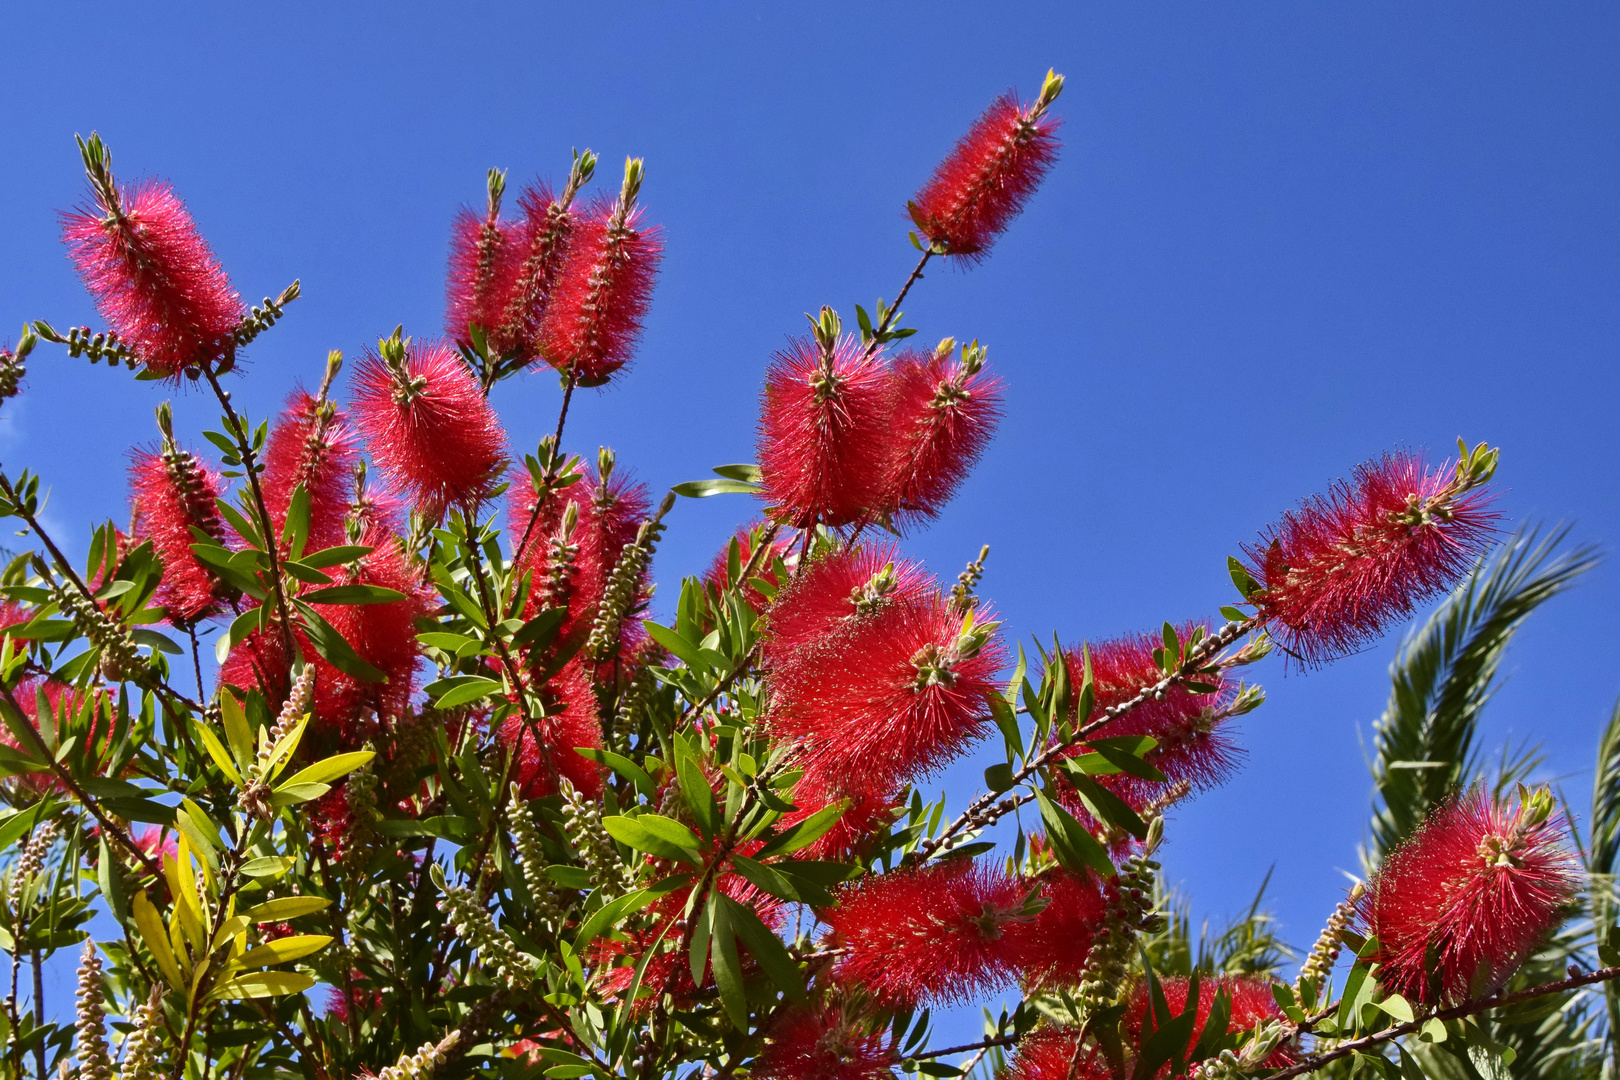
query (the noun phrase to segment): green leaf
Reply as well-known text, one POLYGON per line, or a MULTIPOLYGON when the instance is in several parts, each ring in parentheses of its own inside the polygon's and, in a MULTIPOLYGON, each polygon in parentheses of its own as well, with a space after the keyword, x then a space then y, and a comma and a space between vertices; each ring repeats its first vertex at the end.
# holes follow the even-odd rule
POLYGON ((1261 588, 1239 561, 1234 557, 1228 557, 1228 563, 1229 573, 1233 583, 1245 600, 1252 598, 1261 588))
POLYGON ((732 464, 713 467, 712 471, 722 477, 752 484, 760 484, 762 480, 762 474, 760 468, 753 464, 732 464))
POLYGON ((295 860, 289 857, 279 856, 264 856, 252 859, 242 865, 240 872, 246 876, 258 879, 273 880, 282 876, 293 867, 295 860))
POLYGON ((12 813, 0 821, 0 850, 8 849, 31 829, 45 803, 42 802, 12 813))
POLYGON ((341 633, 309 605, 301 600, 293 600, 300 617, 300 621, 311 644, 322 658, 344 673, 366 682, 386 682, 387 678, 382 671, 361 659, 341 633))
POLYGON ((635 849, 661 857, 683 861, 696 865, 702 865, 701 846, 696 836, 684 825, 671 819, 652 814, 645 814, 637 817, 609 816, 602 818, 603 827, 613 838, 635 849))
POLYGON ((1092 749, 1120 771, 1143 779, 1162 783, 1167 779, 1161 771, 1138 756, 1108 745, 1103 741, 1105 745, 1088 744, 1092 749))
POLYGON ((355 751, 336 755, 315 763, 301 770, 286 781, 283 787, 307 783, 316 784, 329 782, 369 763, 375 756, 375 751, 355 751))
POLYGON ((652 889, 642 889, 609 901, 590 915, 581 926, 572 946, 575 956, 580 955, 590 942, 628 915, 640 910, 663 893, 652 889))
POLYGON ((256 755, 252 729, 240 704, 232 693, 225 691, 219 695, 218 703, 226 735, 232 755, 240 768, 246 770, 254 763, 256 755))
POLYGON ((711 963, 724 1010, 738 1031, 747 1031, 749 1010, 730 914, 731 905, 721 902, 715 906, 711 939, 711 963))
POLYGON ((1248 617, 1246 613, 1237 608, 1229 606, 1221 606, 1219 610, 1222 617, 1230 621, 1241 622, 1245 621, 1248 617))
POLYGON ((301 555, 308 536, 310 524, 310 496, 304 484, 298 484, 288 503, 281 536, 281 543, 290 553, 292 560, 297 560, 301 555))
POLYGON ((683 799, 693 813, 694 818, 705 838, 712 838, 719 830, 719 816, 713 791, 700 764, 684 740, 677 737, 675 751, 675 761, 677 774, 683 799))
POLYGON ((242 912, 242 917, 253 923, 275 922, 288 920, 323 910, 332 902, 326 898, 314 896, 291 896, 271 900, 242 912))
POLYGON ((1082 775, 1069 774, 1069 782, 1092 815, 1099 820, 1128 832, 1139 840, 1146 838, 1147 827, 1140 817, 1124 800, 1092 778, 1082 775))
POLYGON ((260 629, 262 621, 268 609, 261 607, 252 607, 236 616, 232 621, 226 632, 217 639, 215 649, 216 661, 223 664, 227 658, 232 648, 260 629))
POLYGON ((460 675, 439 680, 424 688, 428 694, 440 694, 433 703, 435 708, 447 709, 473 702, 502 690, 502 684, 495 680, 475 675, 460 675))
POLYGON ((397 590, 373 585, 347 584, 318 589, 301 595, 300 599, 306 602, 330 605, 365 605, 395 602, 406 599, 406 594, 397 590))
POLYGON ((689 667, 703 672, 710 671, 710 666, 702 657, 701 648, 673 630, 649 620, 643 620, 643 625, 652 638, 689 667))
POLYGON ((554 864, 545 867, 545 873, 551 880, 565 888, 570 888, 585 891, 590 889, 591 885, 590 873, 583 868, 566 865, 554 864))
POLYGON ((830 906, 834 899, 822 886, 791 873, 792 863, 765 864, 734 853, 731 857, 732 866, 743 877, 762 891, 783 899, 820 906, 830 906))
POLYGON ((240 1000, 282 996, 305 991, 316 985, 316 980, 311 976, 295 972, 267 971, 238 977, 221 982, 208 996, 212 1000, 240 1000))
POLYGON ((547 649, 555 638, 568 613, 567 606, 543 610, 528 621, 511 636, 513 644, 521 647, 539 650, 547 649))
POLYGON ((330 935, 291 935, 267 942, 249 950, 233 962, 241 968, 252 968, 293 961, 313 954, 324 948, 334 940, 330 935))
POLYGON ((1013 785, 1014 770, 1010 763, 999 763, 984 769, 984 777, 986 785, 991 791, 997 792, 1009 790, 1013 785))
POLYGON ((808 846, 826 834, 837 822, 847 807, 847 802, 841 801, 824 807, 808 817, 776 835, 754 854, 754 858, 761 859, 776 855, 788 854, 808 846))
POLYGON ((763 488, 758 484, 731 479, 721 479, 708 479, 681 483, 673 486, 671 490, 675 495, 692 498, 703 498, 715 495, 729 493, 758 494, 763 488))
POLYGON ((614 752, 591 747, 575 748, 575 752, 588 759, 605 765, 624 778, 630 780, 641 794, 648 798, 653 798, 657 792, 657 786, 646 771, 630 759, 614 752))
POLYGON ((808 1000, 802 973, 797 962, 791 957, 781 939, 760 921, 752 910, 723 894, 719 894, 720 905, 725 909, 727 919, 755 961, 771 980, 790 1000, 801 1003, 808 1000))
POLYGON ((304 566, 316 569, 323 569, 344 563, 352 562, 375 550, 371 547, 363 545, 341 545, 306 554, 300 561, 304 566))
POLYGON ((1061 865, 1072 873, 1082 873, 1089 868, 1105 878, 1114 877, 1115 869, 1104 848, 1073 816, 1046 796, 1037 788, 1034 793, 1053 848, 1053 853, 1061 865))
POLYGON ((1402 996, 1398 994, 1393 994, 1376 1003, 1380 1009, 1401 1023, 1411 1023, 1415 1017, 1411 1004, 1402 996))
POLYGON ((323 783, 308 783, 292 784, 279 785, 273 792, 269 801, 272 808, 299 804, 312 801, 325 795, 331 790, 331 786, 323 783))
POLYGON ((199 719, 193 718, 192 723, 194 732, 202 743, 210 758, 233 785, 241 786, 243 782, 232 758, 213 731, 199 719))

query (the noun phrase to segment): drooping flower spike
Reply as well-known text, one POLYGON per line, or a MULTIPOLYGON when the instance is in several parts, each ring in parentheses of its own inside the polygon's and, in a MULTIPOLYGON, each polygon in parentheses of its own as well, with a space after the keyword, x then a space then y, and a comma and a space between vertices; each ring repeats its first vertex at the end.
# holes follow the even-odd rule
POLYGON ((957 859, 868 877, 839 891, 836 906, 820 913, 830 930, 828 942, 847 949, 834 970, 839 984, 863 990, 888 1007, 911 1007, 923 1002, 960 1002, 1009 983, 1016 973, 1008 957, 1007 928, 1034 919, 1039 910, 1038 889, 969 858, 957 859))
POLYGON ((155 598, 157 604, 167 609, 167 619, 178 627, 191 625, 220 611, 222 602, 236 593, 190 550, 199 539, 192 530, 223 544, 226 530, 218 509, 221 482, 217 474, 193 454, 179 448, 173 437, 171 407, 166 403, 158 408, 158 420, 163 439, 159 452, 135 449, 130 473, 132 497, 132 532, 137 542, 150 540, 164 570, 155 598))
POLYGON ((582 153, 576 152, 568 180, 560 193, 554 193, 548 184, 541 183, 526 189, 519 197, 525 228, 526 254, 520 266, 505 318, 506 325, 514 327, 513 337, 521 343, 517 358, 540 363, 546 362, 541 347, 541 330, 564 268, 581 215, 574 207, 576 195, 593 176, 598 157, 588 149, 582 153))
POLYGON ((1510 812, 1478 789, 1439 805, 1407 840, 1390 852, 1358 902, 1363 929, 1379 941, 1376 957, 1381 985, 1414 1001, 1434 1006, 1486 995, 1498 988, 1562 920, 1577 891, 1575 862, 1563 844, 1563 826, 1547 788, 1527 793, 1521 786, 1519 804, 1510 812))
POLYGON ((427 517, 437 520, 448 506, 470 508, 487 497, 500 480, 506 461, 506 437, 499 421, 474 378, 456 352, 444 343, 420 344, 401 338, 399 329, 358 363, 354 380, 353 418, 373 459, 398 491, 411 497, 427 517))
POLYGON ((1498 452, 1481 444, 1471 451, 1464 450, 1454 469, 1447 464, 1431 472, 1416 454, 1396 453, 1359 466, 1350 481, 1335 485, 1326 495, 1308 500, 1244 549, 1253 586, 1247 596, 1270 634, 1303 663, 1319 663, 1351 652, 1381 634, 1391 623, 1409 618, 1417 605, 1452 586, 1482 554, 1494 532, 1497 515, 1488 509, 1489 497, 1482 489, 1494 473, 1498 452))
POLYGON ((771 517, 797 528, 846 525, 869 518, 882 501, 882 486, 894 445, 891 382, 880 358, 852 337, 841 335, 839 317, 829 308, 823 308, 811 340, 793 339, 787 351, 776 354, 765 378, 757 446, 764 497, 771 517))
POLYGON ((976 342, 963 347, 959 361, 950 359, 956 343, 947 337, 931 355, 904 353, 896 358, 891 375, 894 442, 882 487, 881 506, 893 525, 901 526, 935 518, 963 481, 993 435, 1001 414, 1001 387, 999 381, 984 372, 985 349, 976 342))
POLYGON ((294 390, 271 432, 264 451, 260 484, 278 536, 284 528, 287 512, 297 488, 303 487, 309 501, 309 525, 305 551, 315 551, 347 543, 345 521, 350 507, 354 470, 358 457, 355 437, 344 412, 327 399, 326 391, 341 362, 341 354, 333 353, 329 358, 327 376, 317 397, 300 388, 294 390))
POLYGON ((602 730, 591 682, 577 658, 547 681, 540 692, 546 706, 546 715, 530 723, 518 709, 513 711, 500 730, 501 741, 514 750, 515 778, 525 799, 557 794, 564 779, 588 799, 595 800, 603 794, 602 766, 576 752, 580 748, 601 748, 602 730))
POLYGON ((1037 100, 1026 108, 1010 93, 995 100, 935 171, 908 206, 909 215, 923 235, 943 253, 975 261, 985 255, 998 234, 1020 212, 1057 157, 1058 142, 1055 136, 1056 120, 1045 115, 1063 88, 1063 77, 1049 72, 1037 100))
POLYGON ((564 262, 538 329, 539 348, 548 363, 564 375, 572 375, 581 386, 600 386, 632 357, 650 301, 663 249, 658 229, 641 225, 642 214, 635 204, 643 178, 642 159, 628 158, 621 193, 615 202, 597 202, 573 228, 564 262))
POLYGON ((123 345, 132 350, 150 372, 173 380, 189 368, 223 359, 232 348, 233 336, 245 314, 244 306, 184 206, 166 182, 148 182, 119 189, 111 173, 110 153, 96 134, 79 144, 95 198, 95 206, 62 215, 63 235, 81 279, 95 299, 99 311, 123 345))

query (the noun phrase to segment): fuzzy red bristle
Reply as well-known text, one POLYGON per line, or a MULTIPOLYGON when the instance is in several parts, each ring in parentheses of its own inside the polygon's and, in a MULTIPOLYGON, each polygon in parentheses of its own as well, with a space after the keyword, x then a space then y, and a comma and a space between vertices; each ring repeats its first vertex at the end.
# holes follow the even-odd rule
POLYGON ((826 1002, 787 1008, 768 1029, 766 1046, 750 1073, 760 1080, 888 1080, 897 1059, 886 1044, 880 1027, 848 1013, 841 1004, 826 1002))
POLYGON ((994 101, 938 167, 908 208, 912 220, 929 240, 942 246, 948 255, 982 258, 997 236, 1020 211, 1056 159, 1058 144, 1055 134, 1056 120, 1050 117, 1032 118, 1011 92, 994 101))
POLYGON ((499 482, 506 462, 506 437, 498 418, 461 358, 446 343, 406 343, 402 370, 396 370, 375 353, 368 353, 357 366, 354 379, 354 420, 373 458, 397 490, 410 496, 429 518, 438 518, 447 506, 470 507, 484 499, 499 482))
POLYGON ((1577 889, 1574 860, 1562 844, 1563 825, 1557 817, 1530 826, 1522 806, 1510 813, 1478 789, 1438 806, 1412 836, 1388 854, 1358 903, 1364 929, 1380 942, 1376 957, 1381 985, 1416 1002, 1433 1005, 1486 995, 1500 986, 1561 920, 1577 889))
POLYGON ((512 352, 521 342, 522 322, 510 319, 529 242, 527 223, 502 220, 462 207, 453 219, 449 263, 446 278, 446 333, 465 350, 473 348, 473 326, 481 328, 491 354, 498 358, 512 352))
POLYGON ((296 489, 303 485, 309 498, 309 527, 305 550, 311 552, 347 543, 345 521, 353 488, 353 467, 358 458, 355 438, 343 411, 335 411, 329 421, 321 418, 318 400, 300 387, 292 392, 265 446, 260 486, 278 534, 284 527, 287 510, 296 489))
POLYGON ((847 948, 834 971, 839 984, 865 991, 884 1004, 903 1007, 925 1002, 960 1002, 1008 983, 1016 973, 1009 961, 1007 925, 1030 917, 1022 912, 1028 886, 996 869, 963 858, 869 877, 839 891, 836 906, 820 914, 830 929, 829 942, 847 948))
POLYGON ((1017 1052, 1008 1070, 1003 1074, 1004 1080, 1102 1080, 1113 1075, 1105 1057, 1094 1041, 1086 1041, 1083 1031, 1043 1027, 1033 1032, 1018 1044, 1017 1052))
MULTIPOLYGON (((704 583, 723 593, 730 588, 730 553, 733 541, 737 546, 739 567, 746 569, 754 553, 756 541, 769 526, 762 521, 738 529, 731 540, 717 552, 703 578, 704 583)), ((790 570, 797 564, 791 535, 779 535, 772 542, 768 551, 761 556, 753 575, 780 589, 785 583, 778 578, 773 565, 775 559, 781 558, 790 570)), ((769 604, 767 597, 749 582, 742 584, 742 594, 747 603, 757 611, 763 611, 769 604)))
POLYGON ((1076 875, 1060 869, 1051 869, 1036 879, 1046 906, 1031 920, 1010 924, 1006 929, 1008 963, 1018 971, 1020 980, 1026 987, 1039 988, 1075 985, 1079 982, 1092 946, 1096 929, 1102 925, 1108 903, 1096 879, 1088 875, 1076 875))
POLYGON ((199 542, 192 529, 222 543, 226 532, 218 510, 219 476, 191 453, 175 449, 157 452, 136 449, 132 454, 131 479, 132 501, 132 532, 137 541, 150 540, 163 566, 163 578, 153 599, 167 610, 170 622, 186 626, 219 612, 223 596, 230 592, 221 579, 192 552, 191 545, 199 542))
POLYGON ((1349 653, 1381 634, 1390 623, 1410 617, 1417 605, 1450 587, 1471 567, 1491 540, 1497 515, 1488 509, 1488 495, 1481 491, 1443 500, 1436 513, 1422 513, 1424 505, 1444 495, 1452 481, 1448 464, 1430 472, 1416 454, 1397 453, 1360 465, 1349 482, 1336 483, 1326 495, 1310 499, 1244 549, 1249 559, 1247 570, 1261 589, 1250 598, 1267 628, 1285 649, 1305 663, 1316 663, 1349 653))
POLYGON ((641 227, 642 210, 633 210, 621 225, 616 222, 618 203, 600 200, 585 210, 575 225, 538 331, 540 349, 549 364, 561 372, 574 374, 583 386, 601 385, 632 358, 650 302, 662 253, 660 229, 641 227))
POLYGON ((812 562, 784 588, 768 612, 762 654, 767 666, 778 670, 807 655, 809 650, 830 637, 846 634, 867 616, 890 604, 922 602, 934 589, 934 583, 921 566, 900 556, 897 548, 889 544, 873 544, 832 552, 812 562))
MULTIPOLYGON (((936 593, 914 602, 897 601, 881 607, 838 636, 834 645, 807 650, 802 660, 773 670, 769 715, 774 733, 799 745, 803 767, 846 792, 885 793, 901 783, 944 766, 986 733, 989 722, 988 696, 999 691, 996 681, 1006 649, 993 637, 972 655, 962 655, 959 647, 965 619, 936 593)), ((981 625, 988 617, 981 610, 974 616, 981 625)))
POLYGON ((95 299, 99 312, 122 341, 156 374, 176 379, 187 367, 222 358, 230 349, 232 336, 245 314, 241 301, 184 206, 166 182, 149 182, 122 189, 119 213, 104 205, 63 214, 63 235, 82 280, 95 299))
POLYGON ((892 387, 883 362, 850 336, 839 338, 833 353, 830 378, 823 368, 823 357, 814 341, 794 338, 787 351, 776 353, 766 375, 757 444, 764 500, 785 523, 802 528, 817 524, 839 526, 862 520, 881 502, 884 473, 897 440, 892 425, 892 387))
POLYGON ((507 317, 508 323, 521 328, 522 356, 542 364, 546 359, 541 350, 541 332, 581 215, 570 206, 564 206, 547 184, 539 183, 525 190, 518 199, 525 221, 527 248, 507 317))
POLYGON ((904 353, 896 357, 891 374, 894 441, 882 486, 881 505, 896 526, 902 527, 934 518, 951 499, 991 439, 1001 416, 1001 383, 982 369, 970 375, 962 369, 961 361, 934 354, 904 353))
POLYGON ((525 798, 537 798, 557 793, 564 778, 587 799, 599 799, 603 789, 602 766, 576 752, 580 748, 602 748, 602 733, 597 702, 588 676, 576 658, 552 676, 539 691, 548 713, 531 724, 520 712, 513 711, 499 733, 504 744, 515 747, 515 775, 525 798))

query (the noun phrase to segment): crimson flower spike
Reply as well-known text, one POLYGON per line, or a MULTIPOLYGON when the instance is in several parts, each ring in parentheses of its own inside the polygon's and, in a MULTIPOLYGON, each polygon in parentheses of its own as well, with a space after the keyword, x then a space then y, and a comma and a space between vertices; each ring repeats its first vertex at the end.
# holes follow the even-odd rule
POLYGON ((888 375, 879 356, 843 334, 837 314, 824 306, 818 318, 811 318, 814 340, 794 339, 786 352, 776 354, 766 376, 757 444, 764 498, 778 520, 798 528, 843 525, 866 519, 882 498, 882 483, 895 443, 892 427, 892 397, 888 375))
POLYGON ((355 368, 354 420, 373 458, 397 492, 410 496, 430 520, 439 518, 450 504, 469 508, 487 498, 500 481, 506 461, 506 437, 499 420, 476 381, 456 352, 444 343, 414 344, 397 329, 391 337, 380 341, 376 353, 368 353, 355 368))
POLYGON ((95 198, 95 206, 62 214, 63 236, 79 275, 120 342, 134 352, 150 374, 176 380, 187 369, 226 358, 246 310, 179 198, 167 182, 148 182, 119 189, 113 178, 110 153, 96 133, 79 145, 95 198))
POLYGON ((305 490, 309 503, 308 552, 347 543, 345 520, 349 509, 353 473, 358 456, 353 430, 348 426, 346 414, 327 399, 330 385, 341 366, 341 352, 330 352, 325 377, 316 397, 301 388, 294 390, 268 439, 264 453, 264 471, 259 482, 279 536, 293 497, 299 486, 305 490))
POLYGON ((930 356, 907 352, 897 357, 891 375, 894 442, 884 479, 881 503, 893 525, 901 526, 933 518, 952 497, 993 436, 1001 414, 1001 383, 983 372, 986 351, 976 340, 962 349, 959 361, 951 362, 955 339, 945 338, 930 356))
POLYGON ((1487 995, 1501 986, 1552 929, 1559 925, 1578 888, 1574 861, 1562 844, 1564 828, 1548 788, 1529 791, 1520 785, 1518 806, 1510 813, 1477 788, 1437 807, 1417 830, 1387 856, 1358 903, 1362 927, 1378 940, 1379 980, 1388 990, 1429 1006, 1487 995))
POLYGON ((196 557, 191 550, 196 530, 223 544, 226 530, 218 508, 221 481, 216 473, 189 451, 180 449, 173 438, 171 407, 166 402, 156 411, 163 442, 158 453, 136 449, 131 467, 132 531, 137 541, 150 541, 163 566, 163 576, 154 599, 167 610, 169 621, 178 626, 191 625, 220 611, 222 603, 237 594, 196 557))
POLYGON ((1025 108, 1011 92, 992 103, 908 205, 911 220, 940 253, 974 262, 984 257, 997 236, 1020 211, 1056 159, 1058 143, 1054 133, 1058 121, 1045 115, 1062 90, 1064 78, 1049 71, 1036 102, 1025 108))
POLYGON ((1008 958, 1008 928, 1034 919, 1041 908, 1038 889, 969 858, 871 876, 839 891, 836 906, 819 914, 830 929, 828 943, 846 948, 833 974, 838 984, 864 990, 886 1006, 908 1007, 924 1002, 961 1002, 1008 983, 1016 973, 1008 958))
POLYGON ((1488 510, 1489 496, 1482 489, 1495 473, 1499 452, 1481 443, 1470 451, 1460 439, 1457 464, 1429 471, 1417 455, 1397 452, 1359 466, 1350 481, 1338 483, 1325 495, 1308 500, 1244 549, 1248 564, 1233 563, 1233 575, 1260 620, 1284 648, 1306 664, 1322 662, 1349 653, 1381 634, 1390 623, 1410 617, 1416 605, 1449 588, 1474 564, 1489 543, 1498 515, 1488 510))
POLYGON ((750 1073, 759 1080, 890 1080, 896 1059, 878 1025, 846 1009, 842 1002, 825 1001, 786 1008, 766 1032, 766 1046, 750 1073))
POLYGON ((632 357, 648 307, 663 248, 657 227, 640 227, 642 214, 635 204, 644 176, 643 159, 631 158, 626 161, 624 181, 617 201, 597 203, 574 228, 564 262, 538 330, 539 349, 549 364, 582 386, 601 386, 632 357))
POLYGON ((507 319, 527 247, 526 222, 502 221, 500 214, 506 183, 506 171, 492 168, 488 171, 486 212, 481 217, 465 206, 453 218, 449 265, 446 277, 446 333, 464 349, 474 349, 476 336, 482 333, 489 353, 500 358, 516 345, 514 329, 507 319))

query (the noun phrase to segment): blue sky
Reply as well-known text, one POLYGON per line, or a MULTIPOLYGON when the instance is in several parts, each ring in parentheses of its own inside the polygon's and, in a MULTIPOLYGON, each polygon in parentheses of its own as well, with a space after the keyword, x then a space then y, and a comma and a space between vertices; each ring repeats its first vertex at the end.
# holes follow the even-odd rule
MULTIPOLYGON (((607 391, 578 397, 566 442, 577 452, 608 444, 656 490, 751 456, 758 384, 769 356, 814 308, 891 298, 911 265, 903 204, 985 103, 1010 86, 1032 94, 1049 65, 1067 74, 1061 163, 983 267, 930 273, 906 309, 922 340, 980 337, 1009 388, 1002 434, 946 516, 907 547, 948 578, 987 541, 993 549, 986 589, 1017 633, 1097 638, 1209 613, 1232 596, 1223 560, 1281 511, 1365 459, 1401 446, 1445 454, 1459 435, 1503 446, 1500 507, 1514 521, 1573 521, 1575 538, 1612 547, 1620 533, 1616 494, 1617 193, 1620 189, 1620 10, 1597 5, 1255 3, 674 5, 73 5, 11 6, 0 18, 10 45, 0 116, 8 158, 0 177, 0 331, 43 317, 61 327, 96 320, 61 251, 54 214, 84 196, 72 134, 100 130, 122 176, 172 179, 245 296, 258 299, 301 277, 305 295, 257 346, 234 394, 260 417, 299 379, 316 382, 327 348, 356 353, 399 322, 417 336, 439 332, 448 220, 459 203, 480 201, 485 168, 562 178, 571 146, 596 148, 613 176, 626 153, 647 157, 644 203, 667 231, 665 268, 636 368, 607 391)), ((1166 869, 1216 921, 1244 907, 1273 864, 1272 905, 1288 938, 1307 947, 1356 863, 1369 799, 1361 742, 1384 701, 1394 637, 1364 654, 1304 676, 1262 668, 1271 703, 1243 721, 1244 771, 1173 819, 1166 869)), ((47 476, 52 522, 80 534, 93 518, 126 516, 121 471, 129 446, 155 437, 150 413, 164 392, 41 347, 22 396, 0 412, 0 459, 47 476)), ((1490 710, 1487 741, 1534 738, 1581 800, 1597 732, 1620 687, 1605 646, 1620 592, 1612 565, 1536 617, 1510 658, 1510 681, 1490 710)), ((670 595, 754 508, 735 496, 679 506, 656 568, 670 595)), ((496 391, 516 448, 530 448, 555 419, 556 380, 536 375, 496 391)), ((177 402, 177 426, 196 434, 214 412, 194 393, 177 402)), ((973 761, 943 779, 964 800, 987 762, 973 761)))

